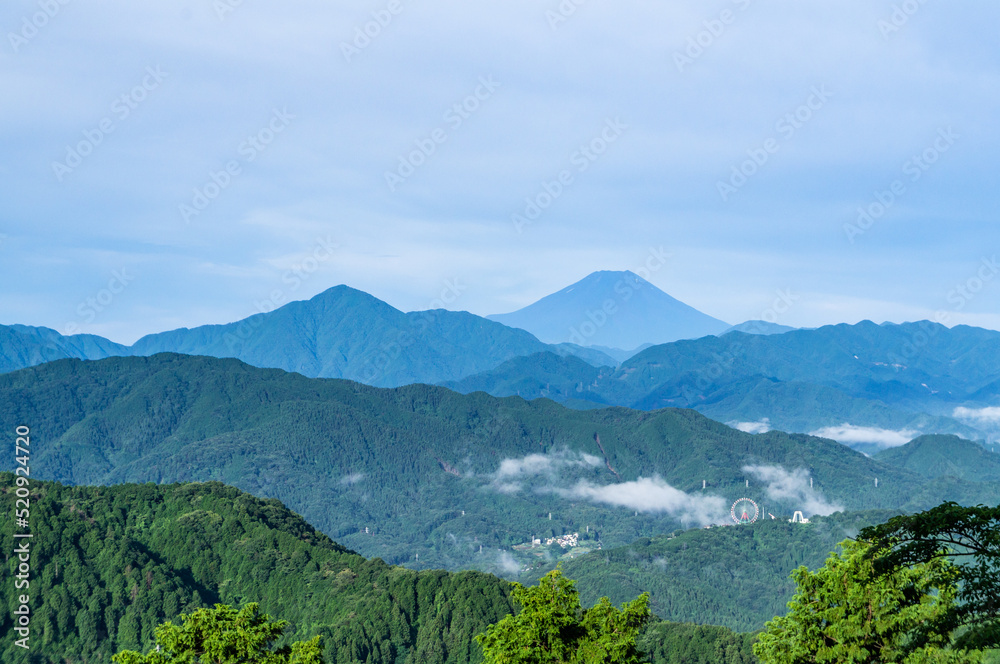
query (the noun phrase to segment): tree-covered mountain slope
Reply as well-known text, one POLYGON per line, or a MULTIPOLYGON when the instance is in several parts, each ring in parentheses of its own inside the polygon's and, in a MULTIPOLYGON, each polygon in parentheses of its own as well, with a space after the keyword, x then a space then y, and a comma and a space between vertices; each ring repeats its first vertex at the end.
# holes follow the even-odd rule
POLYGON ((910 471, 930 479, 953 477, 961 479, 970 479, 980 482, 1000 482, 1000 454, 991 451, 978 444, 955 436, 943 435, 926 435, 917 438, 905 445, 884 450, 875 455, 876 459, 884 464, 910 471))
MULTIPOLYGON (((980 409, 1000 405, 1000 332, 964 326, 949 328, 929 322, 879 325, 866 321, 853 325, 838 325, 766 335, 737 332, 652 346, 623 361, 615 371, 600 372, 586 387, 589 401, 649 410, 666 407, 694 408, 717 420, 728 422, 765 422, 775 429, 808 433, 826 428, 850 426, 863 437, 866 428, 916 436, 922 433, 954 433, 975 439, 1000 434, 996 418, 983 417, 980 409)), ((546 385, 553 398, 566 401, 582 382, 577 367, 567 362, 557 371, 551 362, 536 361, 536 366, 522 360, 516 379, 507 364, 451 384, 458 390, 482 389, 496 396, 506 396, 531 385, 546 385)))
MULTIPOLYGON (((862 527, 883 522, 895 514, 890 511, 861 511, 813 518, 807 523, 789 523, 786 518, 771 520, 766 513, 756 524, 695 529, 638 540, 628 545, 596 551, 562 563, 566 576, 577 580, 582 602, 588 604, 605 595, 617 604, 644 591, 650 592, 652 611, 665 620, 721 625, 740 632, 760 630, 768 619, 786 613, 786 605, 794 593, 795 585, 788 575, 801 564, 813 569, 820 567, 841 540, 855 536, 862 527)), ((547 569, 547 564, 525 575, 526 583, 531 583, 547 569)))
MULTIPOLYGON (((281 643, 322 635, 327 663, 405 664, 481 662, 483 657, 472 637, 513 610, 509 583, 493 576, 474 572, 414 571, 367 560, 330 540, 276 500, 262 500, 218 482, 156 485, 72 486, 31 480, 29 528, 16 531, 31 534, 28 585, 20 590, 29 596, 29 656, 13 642, 22 637, 12 629, 17 601, 0 603, 0 659, 5 662, 29 661, 33 664, 106 663, 119 649, 149 650, 156 626, 198 608, 221 603, 236 606, 258 601, 266 614, 290 622, 281 643)), ((751 637, 720 627, 654 621, 640 639, 653 664, 716 664, 720 652, 732 662, 752 662, 751 637)), ((11 514, 15 507, 14 474, 0 471, 0 509, 11 514)), ((11 555, 0 569, 0 582, 11 588, 20 558, 11 555)), ((0 541, 8 552, 26 540, 13 538, 13 528, 4 528, 0 541)))
POLYGON ((143 337, 130 349, 134 355, 149 355, 164 351, 218 357, 234 357, 255 366, 284 369, 312 377, 338 377, 381 386, 453 380, 493 367, 510 358, 546 350, 547 346, 522 330, 516 330, 468 313, 442 310, 404 313, 368 294, 345 286, 335 286, 307 301, 294 301, 271 312, 258 314, 235 323, 177 330, 143 337))
MULTIPOLYGON (((289 621, 288 640, 323 634, 328 662, 481 662, 480 651, 471 637, 510 611, 509 584, 495 577, 474 572, 413 571, 366 559, 334 543, 275 500, 264 501, 219 483, 70 487, 32 480, 30 586, 24 590, 30 597, 30 662, 110 662, 110 655, 122 648, 148 649, 156 625, 202 606, 259 602, 263 611, 289 621)), ((0 657, 5 662, 26 661, 23 650, 14 645, 13 601, 0 604, 0 657)), ((0 472, 0 505, 6 514, 14 511, 14 477, 0 472)), ((13 556, 0 569, 0 583, 11 589, 19 558, 13 556)), ((5 528, 2 537, 4 551, 14 551, 13 528, 5 528)))
POLYGON ((148 357, 110 358, 98 361, 63 360, 0 376, 0 419, 7 430, 26 423, 41 442, 32 460, 39 477, 77 484, 219 480, 264 498, 278 498, 334 539, 363 554, 414 567, 475 568, 513 575, 536 556, 513 546, 578 532, 588 545, 618 546, 678 527, 728 521, 729 504, 746 494, 775 514, 830 512, 836 509, 919 509, 948 499, 968 503, 1000 501, 1000 485, 947 478, 929 480, 907 470, 892 468, 827 439, 775 432, 751 436, 687 410, 633 411, 618 407, 576 412, 545 399, 495 398, 482 393, 464 395, 424 384, 386 390, 343 380, 307 378, 278 370, 254 368, 235 360, 163 354, 148 357))
POLYGON ((589 401, 596 405, 610 405, 603 402, 602 397, 589 390, 601 376, 614 372, 611 366, 595 367, 574 356, 560 356, 550 352, 544 352, 505 361, 490 371, 455 381, 443 382, 444 386, 464 394, 481 391, 494 395, 519 396, 527 400, 546 398, 562 403, 574 401, 589 401))
POLYGON ((577 356, 596 366, 617 364, 616 360, 601 351, 569 343, 549 346, 525 332, 464 312, 438 310, 404 313, 368 294, 345 286, 336 286, 306 301, 292 302, 267 313, 261 313, 233 323, 186 328, 144 336, 129 348, 93 335, 62 336, 54 330, 21 326, 0 326, 0 373, 65 358, 100 359, 113 356, 148 355, 163 352, 236 358, 258 367, 279 368, 308 376, 346 378, 378 386, 392 386, 455 380, 490 369, 509 359, 546 351, 562 356, 577 356))

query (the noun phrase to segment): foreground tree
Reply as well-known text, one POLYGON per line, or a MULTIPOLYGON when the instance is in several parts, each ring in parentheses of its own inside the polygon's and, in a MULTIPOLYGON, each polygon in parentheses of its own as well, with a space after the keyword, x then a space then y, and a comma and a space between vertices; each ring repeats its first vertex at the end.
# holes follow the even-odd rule
POLYGON ((612 606, 606 596, 590 609, 582 610, 574 581, 562 576, 561 570, 557 569, 545 575, 536 587, 526 587, 516 583, 510 597, 523 608, 519 613, 504 618, 475 638, 483 650, 486 664, 636 664, 646 661, 635 644, 638 634, 651 617, 648 594, 644 593, 619 609, 612 606))
POLYGON ((815 574, 803 566, 791 573, 798 586, 787 615, 768 622, 753 651, 763 664, 799 664, 825 662, 849 664, 900 663, 973 663, 981 661, 982 652, 951 649, 951 634, 959 624, 956 597, 957 569, 946 558, 939 558, 881 575, 874 569, 869 544, 847 540, 841 543, 843 554, 833 553, 815 574))
POLYGON ((181 614, 182 625, 178 626, 169 621, 156 628, 156 642, 158 649, 144 655, 134 651, 123 651, 111 657, 114 664, 323 664, 321 639, 318 635, 309 641, 302 641, 273 650, 272 643, 279 638, 288 624, 286 620, 272 622, 268 614, 258 614, 259 605, 251 602, 238 612, 227 605, 216 604, 214 609, 199 609, 190 614, 181 614))
POLYGON ((967 629, 958 641, 962 645, 978 648, 1000 648, 1000 507, 993 508, 984 506, 964 507, 953 502, 946 502, 936 507, 917 514, 895 517, 883 524, 863 529, 857 538, 873 544, 870 552, 876 571, 884 575, 912 565, 925 564, 944 556, 961 563, 957 571, 961 582, 959 620, 967 629))

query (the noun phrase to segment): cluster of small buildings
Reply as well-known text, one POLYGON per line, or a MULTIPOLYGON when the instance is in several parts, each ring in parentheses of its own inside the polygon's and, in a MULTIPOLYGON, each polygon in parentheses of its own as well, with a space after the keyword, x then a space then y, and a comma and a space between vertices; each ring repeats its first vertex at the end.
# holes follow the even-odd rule
MULTIPOLYGON (((547 538, 544 542, 545 545, 559 544, 563 548, 574 547, 578 545, 579 541, 579 533, 572 533, 564 536, 547 538)), ((539 538, 532 538, 531 542, 532 546, 542 545, 543 541, 539 538)))

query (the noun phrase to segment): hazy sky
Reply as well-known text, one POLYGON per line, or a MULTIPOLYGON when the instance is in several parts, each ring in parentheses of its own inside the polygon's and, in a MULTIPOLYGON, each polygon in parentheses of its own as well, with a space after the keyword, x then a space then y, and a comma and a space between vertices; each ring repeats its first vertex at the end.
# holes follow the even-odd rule
POLYGON ((659 251, 668 259, 646 277, 658 287, 711 315, 733 323, 762 316, 782 293, 793 302, 777 321, 801 327, 866 319, 904 321, 949 314, 947 320, 1000 329, 997 224, 1000 130, 1000 50, 997 46, 998 3, 891 0, 610 2, 606 0, 373 1, 342 3, 210 0, 164 3, 7 0, 0 11, 0 277, 0 321, 96 333, 127 343, 148 332, 239 319, 277 302, 307 298, 341 282, 366 291, 405 311, 446 305, 483 315, 514 310, 600 269, 640 269, 659 251))

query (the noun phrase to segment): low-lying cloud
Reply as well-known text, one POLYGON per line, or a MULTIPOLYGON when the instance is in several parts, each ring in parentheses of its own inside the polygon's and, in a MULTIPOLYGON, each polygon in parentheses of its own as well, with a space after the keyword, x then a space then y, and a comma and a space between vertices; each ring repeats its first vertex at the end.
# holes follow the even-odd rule
POLYGON ((728 506, 722 498, 710 495, 692 495, 671 486, 658 477, 646 478, 640 477, 638 480, 605 485, 596 485, 583 479, 570 489, 553 489, 555 493, 571 499, 582 499, 626 508, 641 512, 664 513, 679 519, 682 523, 689 524, 706 525, 726 522, 728 515, 728 506))
POLYGON ((1000 407, 969 408, 965 407, 956 407, 953 412, 953 417, 964 420, 973 422, 980 425, 993 425, 1000 424, 1000 407))
POLYGON ((503 493, 514 493, 520 491, 523 487, 521 480, 544 475, 554 481, 564 471, 571 468, 595 468, 602 465, 602 459, 593 455, 567 450, 548 454, 533 453, 519 458, 504 459, 494 475, 494 488, 503 493))
POLYGON ((594 469, 604 465, 602 458, 576 451, 564 450, 549 454, 530 454, 524 457, 503 460, 498 469, 492 476, 494 490, 509 494, 522 491, 530 480, 535 480, 535 492, 553 494, 569 500, 584 500, 628 509, 639 512, 665 514, 677 519, 686 525, 729 524, 729 506, 724 498, 708 494, 689 494, 670 485, 659 477, 641 477, 635 480, 610 484, 599 484, 586 479, 578 479, 574 485, 565 477, 570 469, 594 469), (538 482, 538 478, 544 478, 545 482, 538 482))
POLYGON ((838 504, 827 502, 819 491, 810 486, 808 470, 800 468, 790 471, 776 465, 747 465, 742 468, 743 472, 767 484, 766 491, 769 499, 792 504, 796 510, 800 510, 809 515, 827 515, 844 509, 838 504))
POLYGON ((871 427, 857 426, 846 423, 839 426, 829 426, 810 432, 810 435, 831 439, 847 445, 865 443, 873 444, 883 447, 895 447, 903 445, 920 435, 919 431, 907 429, 894 430, 871 427))
POLYGON ((521 566, 511 553, 504 551, 499 551, 496 563, 497 568, 503 573, 509 575, 517 575, 521 570, 521 566))
POLYGON ((746 433, 755 434, 765 433, 771 430, 769 418, 763 418, 756 422, 731 422, 727 424, 729 426, 746 433))
POLYGON ((341 484, 346 485, 352 485, 357 483, 363 480, 365 476, 363 473, 352 473, 342 476, 339 480, 341 484))
POLYGON ((577 453, 566 451, 552 454, 532 454, 519 458, 503 460, 496 474, 499 479, 505 479, 551 473, 567 467, 578 466, 587 466, 596 467, 601 465, 601 458, 584 453, 577 453))

